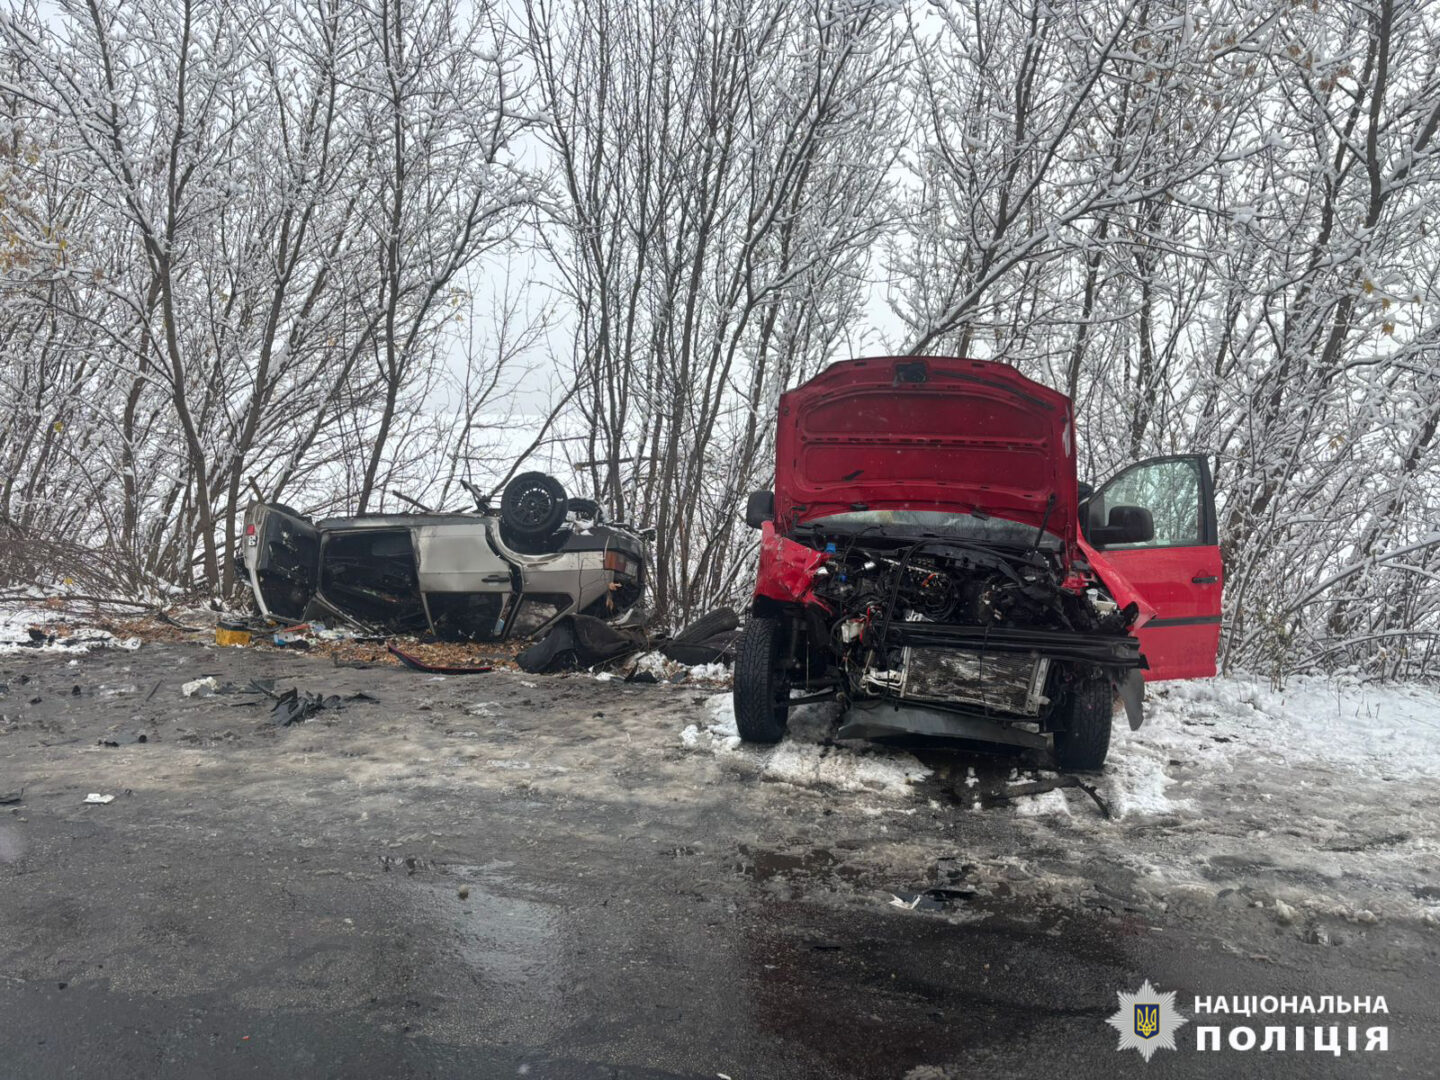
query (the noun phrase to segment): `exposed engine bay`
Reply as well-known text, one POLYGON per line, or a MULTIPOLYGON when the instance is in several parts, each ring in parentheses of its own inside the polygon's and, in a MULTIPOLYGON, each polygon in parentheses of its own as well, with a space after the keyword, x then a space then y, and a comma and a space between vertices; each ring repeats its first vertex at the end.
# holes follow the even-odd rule
POLYGON ((838 661, 846 692, 852 700, 891 697, 938 707, 1040 721, 1067 680, 1094 676, 1120 652, 1133 652, 1127 631, 1136 611, 1120 608, 1098 582, 1076 591, 1062 587, 1061 570, 1053 555, 1040 550, 1006 549, 935 538, 864 538, 863 545, 848 537, 820 541, 830 558, 816 572, 813 593, 833 611, 828 628, 832 662, 838 661), (1107 649, 1107 637, 1119 648, 1107 649))

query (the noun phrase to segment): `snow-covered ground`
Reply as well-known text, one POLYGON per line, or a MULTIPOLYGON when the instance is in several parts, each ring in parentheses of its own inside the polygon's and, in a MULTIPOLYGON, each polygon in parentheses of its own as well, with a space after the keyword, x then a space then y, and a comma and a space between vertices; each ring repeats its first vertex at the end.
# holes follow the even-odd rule
POLYGON ((862 747, 843 751, 822 743, 834 717, 833 707, 814 705, 799 706, 791 712, 788 737, 775 747, 742 746, 735 720, 731 694, 714 695, 707 704, 710 716, 703 724, 687 725, 679 735, 684 747, 749 758, 756 767, 762 779, 805 787, 827 787, 850 792, 869 792, 903 799, 913 794, 913 785, 930 774, 930 770, 909 754, 877 748, 862 747))
MULTIPOLYGON (((1118 716, 1109 761, 1094 785, 1112 814, 1107 820, 1087 793, 1071 785, 1028 794, 1019 789, 1004 806, 974 812, 1008 815, 1039 849, 1073 851, 1073 872, 1088 877, 1084 863, 1096 860, 1124 872, 1135 888, 1159 905, 1233 903, 1268 909, 1282 925, 1324 918, 1363 923, 1402 917, 1440 926, 1440 801, 1435 798, 1440 766, 1440 691, 1415 685, 1366 686, 1342 680, 1296 678, 1280 691, 1259 680, 1237 677, 1149 686, 1146 725, 1132 733, 1118 716)), ((689 749, 748 759, 764 780, 907 800, 935 797, 934 785, 922 783, 931 771, 912 754, 873 746, 827 743, 833 714, 820 706, 797 709, 788 738, 773 749, 741 746, 728 694, 711 699, 709 717, 680 731, 680 742, 689 749)), ((958 789, 975 786, 977 766, 999 790, 1041 787, 1063 778, 1048 770, 978 757, 961 759, 958 789)))
POLYGON ((94 648, 111 648, 136 649, 141 645, 138 638, 119 639, 109 631, 85 624, 66 612, 42 607, 12 607, 0 612, 0 655, 40 651, 70 654, 82 653, 94 648))

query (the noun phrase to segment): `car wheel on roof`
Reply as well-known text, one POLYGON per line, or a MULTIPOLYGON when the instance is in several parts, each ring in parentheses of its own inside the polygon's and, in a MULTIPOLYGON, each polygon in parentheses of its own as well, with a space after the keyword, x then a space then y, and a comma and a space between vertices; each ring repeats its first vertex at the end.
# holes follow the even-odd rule
POLYGON ((541 472, 535 471, 517 475, 506 486, 502 494, 500 513, 502 524, 515 535, 528 540, 541 539, 556 531, 563 523, 570 506, 563 485, 553 477, 541 472))

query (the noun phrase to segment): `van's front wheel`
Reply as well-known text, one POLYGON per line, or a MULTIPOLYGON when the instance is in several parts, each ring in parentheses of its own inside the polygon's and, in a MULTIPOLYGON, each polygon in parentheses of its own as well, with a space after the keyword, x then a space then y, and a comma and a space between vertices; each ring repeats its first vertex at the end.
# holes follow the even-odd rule
POLYGON ((734 708, 738 732, 744 742, 775 744, 783 738, 788 718, 789 681, 784 671, 783 658, 785 628, 781 621, 772 617, 755 616, 748 621, 737 643, 733 681, 734 708))
POLYGON ((1067 771, 1093 771, 1102 768, 1108 754, 1114 706, 1114 695, 1108 678, 1087 679, 1073 687, 1062 703, 1062 724, 1054 735, 1054 756, 1060 768, 1067 771))

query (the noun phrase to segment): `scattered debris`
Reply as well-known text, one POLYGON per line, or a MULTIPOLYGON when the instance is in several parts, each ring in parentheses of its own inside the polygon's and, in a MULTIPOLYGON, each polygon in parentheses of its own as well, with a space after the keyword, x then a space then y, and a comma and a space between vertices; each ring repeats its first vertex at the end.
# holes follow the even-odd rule
POLYGON ((739 635, 739 616, 733 608, 724 605, 709 612, 679 630, 671 640, 659 644, 659 650, 666 658, 691 666, 697 666, 718 663, 728 666, 733 660, 739 635))
POLYGON ((286 648, 307 651, 312 647, 308 635, 311 629, 307 623, 302 625, 273 633, 272 642, 278 648, 286 648))
POLYGON ((121 733, 102 737, 97 740, 98 744, 105 747, 114 748, 124 745, 145 744, 149 742, 149 737, 146 733, 121 733))
POLYGON ((14 805, 23 802, 23 787, 17 791, 5 792, 0 792, 0 805, 14 805))
POLYGON ((446 675, 460 675, 486 673, 493 671, 493 665, 475 666, 459 666, 427 663, 414 656, 403 651, 391 642, 387 647, 387 651, 398 659, 405 667, 426 673, 446 675))
POLYGON ((324 696, 309 692, 302 693, 293 687, 277 696, 272 711, 272 719, 276 726, 287 726, 304 721, 324 709, 335 709, 341 707, 341 698, 337 695, 324 696))
POLYGON ((191 626, 182 623, 177 620, 166 611, 162 610, 157 612, 155 616, 158 621, 175 628, 188 633, 196 633, 203 632, 207 628, 191 626))
POLYGON ((244 624, 233 622, 219 622, 215 630, 215 643, 220 646, 248 646, 251 642, 252 637, 250 628, 244 624))
POLYGON ((83 801, 86 805, 107 805, 115 800, 114 794, 89 793, 83 801))
POLYGON ((658 648, 665 657, 688 666, 699 666, 718 663, 728 666, 733 662, 739 631, 730 630, 698 643, 675 641, 661 643, 658 648))
POLYGON ((583 615, 571 615, 563 618, 539 641, 516 655, 516 662, 522 670, 531 673, 551 673, 590 667, 627 656, 647 647, 646 634, 640 629, 614 627, 600 619, 583 615))
POLYGON ((302 692, 294 687, 279 693, 272 691, 273 680, 256 680, 251 684, 254 689, 274 699, 275 704, 272 708, 272 719, 276 726, 286 727, 306 720, 323 710, 341 710, 346 703, 378 703, 379 699, 362 691, 343 698, 339 695, 323 695, 311 692, 302 692))
POLYGON ((210 696, 218 692, 220 687, 216 677, 208 676, 185 683, 181 687, 181 692, 183 697, 210 696))
POLYGON ((961 901, 972 899, 976 894, 974 890, 933 887, 917 893, 892 893, 889 904, 907 910, 948 910, 961 901))
MULTIPOLYGON (((1062 773, 1032 782, 1013 782, 1003 789, 991 790, 982 790, 974 797, 975 805, 987 809, 1011 805, 1018 799, 1040 795, 1059 789, 1073 787, 1078 788, 1091 798, 1107 820, 1113 819, 1114 815, 1108 804, 1095 787, 1072 774, 1062 773)), ((973 768, 964 781, 967 787, 974 787, 973 768)))

